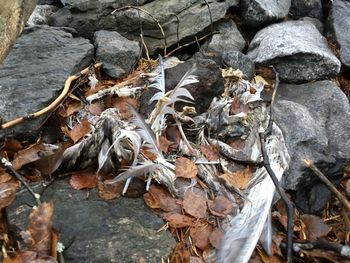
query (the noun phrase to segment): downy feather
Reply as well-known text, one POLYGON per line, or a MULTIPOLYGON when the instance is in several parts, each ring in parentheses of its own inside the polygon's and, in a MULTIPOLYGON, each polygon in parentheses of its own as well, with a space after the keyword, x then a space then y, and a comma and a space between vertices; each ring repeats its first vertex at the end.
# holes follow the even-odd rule
POLYGON ((138 177, 143 175, 147 175, 153 173, 156 169, 161 169, 161 165, 148 160, 137 166, 130 167, 127 171, 123 172, 113 179, 109 180, 106 180, 105 183, 110 184, 116 183, 117 182, 124 181, 130 178, 133 178, 138 177))

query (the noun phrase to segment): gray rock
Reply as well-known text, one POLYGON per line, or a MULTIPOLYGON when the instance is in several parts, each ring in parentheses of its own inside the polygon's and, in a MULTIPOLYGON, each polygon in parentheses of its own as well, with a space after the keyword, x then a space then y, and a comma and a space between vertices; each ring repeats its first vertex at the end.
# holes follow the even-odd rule
POLYGON ((43 25, 47 25, 48 23, 48 17, 58 10, 58 7, 51 5, 37 5, 28 20, 27 23, 28 26, 43 25))
POLYGON ((254 76, 255 72, 255 66, 253 61, 246 55, 238 51, 232 51, 228 52, 224 52, 222 56, 223 56, 223 61, 229 66, 235 69, 239 69, 243 72, 244 76, 244 78, 249 80, 254 76))
POLYGON ((291 5, 289 13, 292 19, 298 19, 305 16, 310 17, 316 18, 320 20, 323 20, 323 16, 322 1, 320 0, 293 0, 292 2, 291 0, 291 5))
POLYGON ((350 24, 350 2, 346 0, 334 0, 330 14, 330 20, 329 22, 331 31, 335 39, 340 47, 340 58, 342 62, 346 67, 350 67, 350 36, 349 32, 350 24))
POLYGON ((108 75, 114 78, 118 78, 130 73, 134 67, 138 60, 140 55, 141 50, 139 46, 138 42, 129 40, 119 34, 119 33, 111 31, 102 30, 94 33, 94 42, 96 49, 96 60, 103 63, 103 68, 108 75))
MULTIPOLYGON (((62 29, 44 26, 26 29, 15 45, 13 49, 5 61, 4 66, 0 71, 0 115, 5 123, 18 117, 26 116, 47 106, 58 94, 63 87, 66 80, 69 76, 78 72, 89 64, 93 57, 94 49, 87 39, 79 38, 73 38, 71 34, 62 29)), ((30 137, 34 136, 43 122, 43 117, 35 120, 29 120, 12 128, 4 130, 0 130, 0 138, 7 134, 13 133, 30 137)))
MULTIPOLYGON (((60 240, 66 246, 74 239, 72 244, 64 253, 65 262, 140 262, 142 256, 146 262, 161 262, 162 257, 167 258, 176 243, 170 232, 157 232, 164 224, 163 220, 147 207, 142 199, 136 199, 122 198, 106 201, 99 198, 96 189, 88 191, 82 190, 74 190, 69 184, 68 180, 56 180, 53 184, 46 188, 42 196, 43 201, 54 201, 54 227, 60 231, 60 240)), ((16 200, 8 209, 9 221, 22 230, 26 228, 30 208, 27 204, 31 202, 32 198, 24 188, 16 196, 16 200)), ((33 190, 40 192, 41 187, 37 185, 33 190)))
POLYGON ((284 185, 287 189, 296 190, 296 203, 304 212, 311 213, 318 213, 324 208, 325 202, 329 199, 330 194, 324 184, 319 182, 310 170, 305 167, 302 159, 310 159, 332 180, 336 183, 341 179, 344 165, 350 160, 350 109, 349 102, 345 95, 336 84, 330 81, 319 81, 300 85, 282 84, 279 89, 277 96, 278 100, 274 109, 276 123, 281 127, 291 158, 290 167, 284 178, 284 185))
MULTIPOLYGON (((136 1, 132 1, 92 0, 82 0, 78 1, 67 1, 69 5, 55 13, 50 20, 50 25, 61 26, 67 26, 75 28, 81 36, 91 38, 94 32, 102 29, 109 30, 114 30, 131 40, 140 40, 140 17, 141 19, 145 42, 148 47, 150 53, 152 53, 157 49, 163 49, 165 44, 164 38, 157 23, 154 18, 160 23, 165 33, 167 47, 172 46, 180 41, 194 40, 195 35, 200 36, 210 32, 210 23, 211 21, 208 8, 202 0, 185 0, 177 1, 173 0, 169 1, 157 0, 141 5, 142 10, 149 12, 152 16, 143 12, 132 9, 124 9, 111 14, 114 9, 124 6, 131 5, 136 5, 136 1)), ((229 7, 237 5, 238 0, 227 0, 225 1, 213 1, 209 3, 212 21, 215 22, 223 18, 229 7)))
POLYGON ((277 1, 273 0, 241 0, 240 5, 241 15, 243 23, 247 25, 247 26, 260 28, 264 25, 279 20, 283 18, 288 14, 291 4, 291 0, 281 0, 277 1))
POLYGON ((298 20, 303 21, 304 21, 312 23, 318 30, 323 36, 324 29, 324 25, 321 21, 316 18, 308 17, 303 17, 298 20))
POLYGON ((251 42, 249 49, 248 56, 256 63, 260 65, 274 65, 279 73, 281 78, 287 82, 293 82, 293 83, 324 79, 331 76, 334 76, 339 73, 341 64, 340 62, 332 52, 328 46, 325 38, 320 33, 312 23, 304 21, 288 21, 269 26, 259 31, 251 42))
POLYGON ((207 51, 213 51, 219 53, 224 51, 241 51, 245 48, 246 42, 242 36, 235 23, 233 20, 224 20, 219 22, 215 31, 218 31, 218 33, 214 34, 212 38, 208 44, 207 51))

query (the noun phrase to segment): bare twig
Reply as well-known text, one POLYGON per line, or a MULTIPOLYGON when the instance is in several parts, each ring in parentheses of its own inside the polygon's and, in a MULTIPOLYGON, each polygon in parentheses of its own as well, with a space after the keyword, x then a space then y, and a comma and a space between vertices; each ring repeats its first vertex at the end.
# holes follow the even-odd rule
POLYGON ((279 85, 279 76, 277 71, 273 68, 276 78, 275 85, 275 89, 272 98, 270 106, 270 117, 269 121, 268 126, 264 132, 260 132, 259 135, 261 144, 261 148, 263 159, 263 165, 267 171, 275 186, 278 193, 287 209, 287 219, 288 217, 287 224, 287 262, 292 262, 292 252, 293 240, 292 240, 294 220, 293 216, 294 214, 294 208, 292 203, 291 203, 284 190, 281 186, 274 172, 271 167, 265 145, 267 137, 271 134, 272 130, 273 120, 273 109, 275 98, 276 93, 279 85))
POLYGON ((28 184, 22 177, 13 167, 11 162, 9 161, 4 157, 2 157, 1 160, 2 165, 4 166, 6 170, 7 170, 13 175, 25 186, 28 191, 33 197, 35 201, 38 206, 41 204, 40 198, 40 194, 34 192, 28 184))
MULTIPOLYGON (((70 76, 66 81, 63 89, 60 95, 50 104, 46 107, 36 112, 24 117, 20 117, 5 123, 4 123, 0 126, 0 130, 9 128, 21 123, 28 119, 33 119, 41 116, 55 109, 62 101, 67 95, 69 93, 71 84, 74 80, 78 79, 81 76, 89 73, 90 72, 89 67, 87 67, 79 73, 75 75, 70 76)), ((99 63, 94 65, 95 69, 101 66, 103 64, 99 63)))
POLYGON ((345 208, 349 211, 350 211, 350 203, 347 199, 347 198, 343 196, 329 180, 313 163, 311 160, 305 159, 304 161, 308 168, 310 168, 319 179, 327 186, 329 190, 335 194, 338 199, 342 202, 345 208))
POLYGON ((293 250, 298 253, 302 250, 306 250, 319 249, 327 250, 339 253, 340 255, 345 257, 350 258, 350 247, 346 245, 336 244, 338 243, 332 243, 324 239, 318 239, 318 240, 296 243, 293 244, 293 250))
POLYGON ((211 34, 209 35, 213 35, 214 30, 212 17, 211 10, 211 9, 208 2, 206 1, 208 0, 203 0, 207 6, 208 8, 210 20, 211 34))
POLYGON ((167 43, 166 38, 162 25, 161 25, 159 20, 156 17, 146 10, 136 6, 123 6, 125 7, 118 8, 114 10, 111 14, 115 14, 113 13, 121 11, 128 9, 135 9, 140 11, 148 15, 155 21, 159 28, 164 39, 164 56, 166 56, 167 48, 167 43))
POLYGON ((171 51, 166 55, 163 57, 167 57, 171 55, 181 49, 189 46, 207 38, 211 36, 211 32, 210 34, 207 34, 199 38, 196 37, 195 40, 189 42, 183 45, 177 47, 171 51))

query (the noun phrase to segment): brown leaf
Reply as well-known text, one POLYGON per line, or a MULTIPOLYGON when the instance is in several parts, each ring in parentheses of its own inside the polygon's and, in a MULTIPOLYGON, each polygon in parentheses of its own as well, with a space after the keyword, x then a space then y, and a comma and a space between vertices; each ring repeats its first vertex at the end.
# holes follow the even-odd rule
POLYGON ((152 184, 148 192, 144 194, 144 200, 145 202, 150 208, 155 209, 160 209, 166 212, 181 213, 181 207, 178 200, 170 195, 170 193, 163 188, 159 186, 153 185, 152 184))
POLYGON ((172 125, 168 125, 165 131, 166 137, 169 140, 173 142, 176 147, 178 146, 182 138, 180 133, 177 127, 178 126, 172 125))
POLYGON ((18 151, 22 149, 23 148, 20 142, 17 140, 13 138, 8 138, 7 140, 6 138, 5 144, 2 149, 4 151, 9 152, 13 152, 13 153, 18 151))
POLYGON ((15 198, 16 194, 16 189, 17 191, 18 185, 15 183, 3 183, 1 184, 0 185, 0 210, 8 206, 12 203, 15 198))
POLYGON ((91 189, 96 187, 98 182, 98 177, 95 171, 80 171, 73 174, 70 179, 70 184, 73 188, 77 190, 86 189, 91 189))
POLYGON ((50 256, 52 251, 51 252, 52 246, 52 225, 53 213, 54 207, 52 202, 44 202, 30 213, 29 218, 29 225, 27 230, 20 233, 29 250, 34 251, 43 256, 50 256))
POLYGON ((99 101, 94 103, 93 103, 89 105, 89 112, 94 115, 96 116, 100 116, 101 114, 105 109, 105 107, 103 103, 99 101))
POLYGON ((185 243, 185 242, 181 241, 177 243, 171 256, 171 258, 170 262, 175 263, 185 263, 190 262, 190 255, 191 255, 189 246, 185 243))
POLYGON ((73 141, 75 143, 78 141, 91 131, 91 126, 88 120, 85 119, 75 126, 72 130, 68 132, 68 135, 73 141))
POLYGON ((162 152, 167 153, 169 152, 169 147, 174 144, 173 142, 168 140, 166 137, 162 136, 160 136, 159 139, 159 148, 162 152))
POLYGON ((259 249, 258 251, 257 249, 260 258, 263 263, 280 263, 284 262, 276 255, 272 255, 272 256, 267 255, 265 251, 259 249))
POLYGON ((206 263, 199 257, 198 257, 190 256, 189 263, 206 263))
POLYGON ((224 236, 224 232, 218 229, 215 229, 211 234, 209 238, 209 240, 212 246, 216 248, 216 249, 220 248, 221 243, 222 239, 224 236))
POLYGON ((197 174, 198 171, 196 165, 189 159, 184 157, 180 157, 176 159, 175 166, 175 173, 176 177, 191 178, 195 178, 197 174))
POLYGON ((217 145, 214 145, 210 144, 212 145, 200 145, 201 152, 202 152, 205 157, 208 161, 217 161, 220 157, 219 150, 217 145))
POLYGON ((0 184, 3 183, 10 181, 13 177, 8 173, 7 174, 6 170, 0 167, 0 184))
POLYGON ((101 181, 98 181, 98 189, 99 195, 102 199, 107 200, 109 200, 117 198, 121 196, 124 187, 124 183, 122 182, 118 182, 114 184, 106 184, 101 181))
POLYGON ((188 190, 185 194, 183 202, 183 207, 186 213, 197 218, 206 218, 207 214, 207 208, 206 199, 204 195, 195 194, 192 190, 188 190))
POLYGON ((250 112, 250 108, 249 108, 248 104, 243 104, 238 97, 234 97, 234 98, 231 104, 230 110, 230 114, 235 115, 241 113, 241 112, 246 113, 250 112))
POLYGON ((24 165, 37 161, 45 157, 52 155, 57 151, 57 147, 55 145, 45 144, 39 142, 31 145, 27 148, 17 152, 14 156, 14 160, 12 162, 14 169, 17 170, 21 169, 24 165))
POLYGON ((331 227, 324 223, 322 219, 314 215, 310 215, 306 214, 301 216, 302 221, 305 225, 305 232, 308 240, 315 240, 318 238, 326 236, 331 230, 331 227))
POLYGON ((139 108, 139 102, 136 100, 132 98, 128 97, 116 97, 118 98, 113 98, 113 107, 117 108, 119 111, 121 115, 122 119, 128 119, 132 117, 133 115, 131 111, 129 109, 129 104, 133 106, 135 109, 139 108))
POLYGON ((230 173, 226 173, 219 176, 227 182, 231 185, 232 185, 242 190, 246 189, 246 188, 251 180, 252 176, 252 171, 250 167, 248 166, 247 168, 236 172, 231 174, 230 173))
POLYGON ((193 225, 194 219, 195 218, 185 215, 184 215, 177 213, 167 213, 163 215, 164 218, 168 223, 170 227, 177 228, 189 227, 189 226, 193 225))
POLYGON ((213 200, 208 200, 208 207, 210 211, 212 214, 217 216, 224 217, 233 212, 233 206, 231 201, 225 197, 223 196, 218 196, 213 200))
POLYGON ((209 247, 210 244, 209 239, 210 236, 213 231, 213 227, 211 225, 207 224, 197 224, 193 226, 192 226, 190 230, 190 235, 192 239, 192 241, 194 245, 202 250, 204 250, 209 247))
POLYGON ((67 148, 72 144, 68 142, 58 146, 59 147, 58 149, 53 151, 54 152, 47 152, 44 154, 40 154, 41 158, 39 160, 35 161, 35 168, 38 169, 43 176, 51 176, 51 174, 57 170, 61 163, 63 159, 63 154, 66 148, 67 148))

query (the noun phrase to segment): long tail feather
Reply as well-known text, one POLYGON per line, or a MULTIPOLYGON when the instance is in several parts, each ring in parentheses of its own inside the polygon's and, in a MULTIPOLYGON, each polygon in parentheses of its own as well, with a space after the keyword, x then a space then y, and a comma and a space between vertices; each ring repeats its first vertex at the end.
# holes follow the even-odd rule
MULTIPOLYGON (((259 169, 255 172, 255 176, 264 176, 263 180, 253 186, 250 190, 248 197, 251 202, 247 202, 240 213, 231 220, 229 229, 226 233, 222 242, 222 246, 219 251, 218 256, 218 263, 244 263, 248 262, 263 230, 264 225, 268 218, 274 193, 275 187, 265 168, 264 167, 259 169)), ((287 167, 288 169, 289 156, 286 148, 281 130, 274 123, 272 135, 267 139, 266 148, 271 166, 271 167, 279 181, 287 167)))

